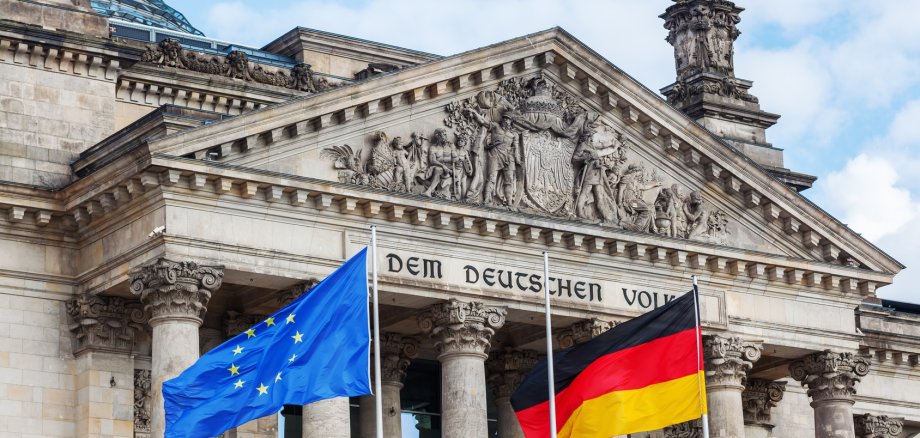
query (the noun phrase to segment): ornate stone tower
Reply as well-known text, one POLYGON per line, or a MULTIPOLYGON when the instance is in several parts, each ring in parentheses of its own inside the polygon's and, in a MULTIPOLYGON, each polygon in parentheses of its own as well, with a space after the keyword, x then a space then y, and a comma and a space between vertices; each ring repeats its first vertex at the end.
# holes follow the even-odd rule
POLYGON ((748 92, 753 82, 735 77, 733 43, 741 33, 737 27, 743 9, 726 0, 672 0, 676 3, 670 6, 660 17, 665 20, 664 26, 669 32, 666 40, 674 47, 676 82, 660 90, 670 103, 740 150, 786 184, 800 191, 811 187, 815 177, 790 171, 783 166, 783 152, 766 141, 766 129, 775 124, 781 116, 761 110, 757 97, 748 92))

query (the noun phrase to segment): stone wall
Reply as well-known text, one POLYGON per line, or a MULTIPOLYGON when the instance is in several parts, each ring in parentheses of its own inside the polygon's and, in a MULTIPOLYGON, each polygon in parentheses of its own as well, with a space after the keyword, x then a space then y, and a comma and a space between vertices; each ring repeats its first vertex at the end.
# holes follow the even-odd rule
MULTIPOLYGON (((0 294, 0 350, 0 436, 11 438, 36 437, 63 438, 76 436, 77 405, 75 367, 63 303, 55 300, 13 295, 5 292, 0 294)), ((91 404, 83 403, 80 410, 89 409, 91 404)))
POLYGON ((69 162, 81 152, 112 133, 114 129, 114 87, 112 82, 101 77, 97 78, 83 77, 3 62, 0 66, 0 103, 0 180, 53 188, 61 187, 70 181, 69 162))

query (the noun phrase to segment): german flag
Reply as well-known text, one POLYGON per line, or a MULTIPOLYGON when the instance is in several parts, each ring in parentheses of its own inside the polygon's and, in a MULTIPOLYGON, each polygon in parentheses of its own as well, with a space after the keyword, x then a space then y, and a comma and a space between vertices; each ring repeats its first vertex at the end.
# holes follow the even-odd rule
MULTIPOLYGON (((699 418, 705 409, 705 394, 702 389, 703 369, 696 314, 695 291, 691 291, 661 307, 621 324, 585 343, 554 353, 556 421, 558 437, 603 438, 659 429, 666 426, 699 418)), ((531 371, 510 399, 524 433, 529 438, 550 437, 547 365, 545 359, 531 371)))

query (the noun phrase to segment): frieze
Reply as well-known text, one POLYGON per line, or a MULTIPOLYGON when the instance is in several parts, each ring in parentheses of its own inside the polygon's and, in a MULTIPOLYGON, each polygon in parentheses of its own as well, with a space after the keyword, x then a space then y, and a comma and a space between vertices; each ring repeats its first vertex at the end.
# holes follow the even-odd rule
POLYGON ((133 352, 136 333, 143 330, 147 319, 140 301, 111 296, 106 296, 90 294, 82 294, 66 302, 66 309, 70 319, 69 329, 73 335, 76 342, 75 354, 87 350, 99 350, 129 353, 133 352))
POLYGON ((230 51, 226 56, 208 55, 185 50, 177 39, 166 39, 155 45, 148 45, 141 57, 142 62, 183 69, 208 74, 223 76, 241 80, 313 93, 333 88, 341 85, 331 83, 325 78, 319 77, 313 72, 310 64, 299 63, 286 72, 282 69, 250 63, 247 54, 239 50, 230 51))
POLYGON ((724 244, 729 236, 728 218, 724 211, 709 209, 700 192, 688 190, 676 184, 666 186, 658 172, 628 158, 632 146, 624 133, 599 121, 599 116, 585 109, 573 95, 561 90, 541 75, 529 78, 517 77, 502 81, 493 88, 445 106, 444 128, 437 128, 430 134, 416 130, 405 136, 379 131, 369 136, 367 148, 343 144, 324 149, 320 156, 332 161, 341 182, 533 214, 577 220, 635 231, 724 244))

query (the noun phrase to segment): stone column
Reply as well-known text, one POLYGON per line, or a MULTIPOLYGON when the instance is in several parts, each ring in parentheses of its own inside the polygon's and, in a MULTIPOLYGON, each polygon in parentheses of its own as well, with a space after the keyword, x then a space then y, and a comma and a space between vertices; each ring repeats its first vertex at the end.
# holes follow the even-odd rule
POLYGON ((748 372, 761 355, 762 344, 746 342, 741 337, 727 337, 716 335, 704 336, 704 349, 706 383, 709 417, 710 436, 714 438, 733 438, 744 437, 744 420, 742 404, 742 393, 748 372))
POLYGON ((524 434, 515 414, 510 401, 511 396, 532 368, 537 364, 537 352, 532 350, 516 350, 508 348, 496 353, 487 363, 489 374, 488 380, 495 397, 497 412, 499 438, 524 438, 524 434))
MULTIPOLYGON (((403 387, 402 381, 405 377, 407 368, 418 353, 419 342, 416 338, 402 335, 397 333, 381 333, 381 381, 382 389, 378 392, 382 396, 383 422, 383 437, 402 437, 401 420, 401 407, 400 392, 403 387)), ((359 403, 360 413, 360 437, 365 438, 376 438, 376 423, 375 396, 360 397, 359 403)))
POLYGON ((702 429, 702 424, 700 419, 696 419, 687 422, 681 423, 666 427, 663 430, 663 436, 666 438, 703 438, 702 429))
POLYGON ((131 292, 139 297, 150 317, 149 323, 152 328, 151 405, 151 437, 161 438, 165 430, 165 414, 163 404, 162 383, 178 375, 199 358, 199 329, 212 293, 220 287, 223 275, 223 266, 203 266, 191 261, 177 262, 160 257, 154 262, 131 271, 131 292))
POLYGON ((903 424, 904 418, 894 418, 883 415, 877 416, 868 413, 854 416, 856 438, 896 438, 900 436, 903 430, 903 424))
POLYGON ((781 382, 751 378, 747 382, 742 395, 742 400, 744 412, 745 434, 746 438, 768 438, 772 436, 772 430, 774 426, 771 419, 771 410, 782 400, 787 382, 781 382))
POLYGON ((417 318, 421 330, 431 336, 439 353, 438 358, 441 364, 442 424, 443 438, 484 438, 488 435, 486 387, 484 363, 491 345, 490 341, 495 331, 504 325, 506 308, 487 306, 480 302, 464 302, 454 299, 445 302, 436 304, 420 312, 417 318))
MULTIPOLYGON (((95 436, 101 430, 109 430, 114 436, 130 436, 134 435, 138 413, 143 420, 143 403, 135 412, 134 383, 134 363, 132 355, 135 345, 135 333, 144 330, 146 319, 141 303, 136 300, 128 300, 118 297, 88 294, 82 294, 68 301, 66 307, 70 322, 69 328, 74 340, 76 387, 77 398, 86 401, 80 405, 76 411, 75 421, 77 437, 95 436)), ((141 435, 149 425, 140 423, 141 435)))
POLYGON ((579 345, 614 327, 617 323, 600 320, 600 319, 593 318, 591 319, 577 322, 566 328, 556 331, 556 338, 560 348, 567 348, 575 345, 579 345))
POLYGON ((302 438, 351 438, 350 424, 349 399, 345 397, 337 397, 316 402, 303 406, 302 428, 302 438))
POLYGON ((812 400, 811 405, 814 409, 815 427, 815 438, 855 437, 852 409, 857 384, 869 371, 869 360, 850 353, 837 353, 827 349, 824 352, 814 353, 791 363, 790 368, 791 377, 807 388, 807 394, 812 400))

